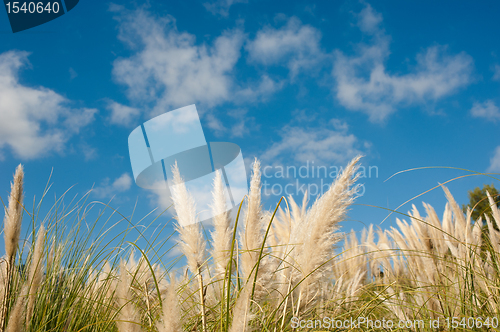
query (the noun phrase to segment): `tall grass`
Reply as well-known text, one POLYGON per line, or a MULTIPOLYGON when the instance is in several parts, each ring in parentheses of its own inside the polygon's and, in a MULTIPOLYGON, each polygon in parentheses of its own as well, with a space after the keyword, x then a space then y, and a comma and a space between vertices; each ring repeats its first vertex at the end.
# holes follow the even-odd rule
MULTIPOLYGON (((308 208, 307 194, 300 205, 291 197, 282 200, 274 211, 264 211, 261 204, 260 165, 257 160, 253 164, 249 195, 242 203, 234 221, 226 211, 224 188, 221 174, 217 173, 213 188, 214 229, 209 239, 205 237, 196 218, 194 201, 184 185, 177 168, 173 169, 176 186, 172 193, 176 206, 175 217, 180 249, 186 258, 187 269, 179 269, 175 263, 164 265, 165 236, 145 237, 129 218, 121 217, 130 227, 120 233, 110 221, 120 213, 94 202, 87 202, 88 194, 67 206, 61 196, 44 217, 40 215, 40 202, 29 213, 23 204, 23 170, 17 167, 4 219, 5 255, 0 264, 0 330, 5 331, 235 331, 341 330, 334 325, 324 326, 325 318, 339 321, 364 319, 412 322, 425 321, 424 326, 394 327, 390 330, 411 331, 433 331, 439 328, 428 325, 430 319, 440 319, 440 330, 449 330, 445 318, 498 318, 500 295, 500 213, 491 196, 492 216, 472 222, 470 210, 464 214, 447 188, 442 188, 448 201, 441 219, 430 205, 424 203, 425 217, 414 207, 405 220, 397 220, 397 226, 387 230, 376 230, 370 225, 359 238, 354 232, 342 233, 339 228, 355 198, 359 158, 354 158, 328 190, 308 208), (25 239, 19 238, 23 215, 32 224, 25 239), (127 242, 133 229, 139 233, 138 241, 127 242), (335 249, 341 239, 344 246, 339 254, 335 249), (88 223, 92 210, 96 216, 88 223), (106 208, 95 212, 96 205, 106 208), (105 210, 112 211, 106 220, 105 210), (142 249, 137 243, 147 243, 142 249), (100 231, 97 224, 104 224, 100 231), (302 321, 302 328, 295 325, 302 321)), ((477 327, 458 325, 456 330, 498 330, 490 324, 477 327)), ((357 331, 382 330, 376 326, 360 325, 344 329, 357 331)))

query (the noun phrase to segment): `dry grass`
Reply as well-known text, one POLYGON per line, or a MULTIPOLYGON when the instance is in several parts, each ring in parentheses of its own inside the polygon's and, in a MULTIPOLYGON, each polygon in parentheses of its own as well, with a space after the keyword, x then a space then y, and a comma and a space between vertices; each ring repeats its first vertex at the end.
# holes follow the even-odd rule
MULTIPOLYGON (((19 240, 22 215, 22 166, 16 170, 4 221, 5 257, 0 265, 1 331, 232 331, 294 331, 292 321, 313 322, 327 317, 342 320, 359 318, 412 321, 440 318, 443 330, 446 317, 498 317, 500 293, 500 230, 500 214, 492 198, 493 219, 472 221, 470 212, 464 215, 447 188, 443 187, 448 203, 441 219, 430 205, 424 203, 425 217, 414 207, 408 215, 409 221, 397 220, 398 227, 385 230, 366 229, 359 238, 354 232, 342 234, 338 225, 344 219, 355 196, 359 157, 349 164, 324 195, 307 208, 307 194, 300 206, 290 197, 274 211, 262 211, 259 162, 254 162, 250 191, 236 220, 230 220, 227 210, 221 173, 215 178, 213 192, 214 229, 210 240, 205 238, 196 219, 196 209, 192 198, 183 183, 177 168, 173 169, 176 186, 172 193, 175 202, 179 247, 187 260, 187 270, 176 278, 173 266, 162 263, 162 245, 148 238, 146 249, 124 242, 127 232, 113 242, 104 242, 104 234, 92 237, 95 225, 83 230, 89 210, 85 199, 67 208, 58 199, 46 218, 40 218, 36 211, 27 214, 38 230, 30 229, 34 241, 19 240), (68 225, 70 216, 74 217, 73 226, 61 231, 57 225, 68 225), (338 255, 334 248, 341 239, 345 245, 338 255), (133 246, 139 254, 124 254, 133 246), (238 223, 243 224, 241 233, 237 234, 238 223)), ((392 328, 403 331, 434 331, 428 324, 419 328, 392 328)), ((361 326, 350 330, 378 330, 374 327, 361 326)), ((496 330, 484 325, 479 330, 496 330)), ((111 226, 105 228, 103 233, 110 233, 111 226)), ((473 330, 459 325, 458 330, 473 330)), ((100 212, 97 221, 105 217, 100 212)))

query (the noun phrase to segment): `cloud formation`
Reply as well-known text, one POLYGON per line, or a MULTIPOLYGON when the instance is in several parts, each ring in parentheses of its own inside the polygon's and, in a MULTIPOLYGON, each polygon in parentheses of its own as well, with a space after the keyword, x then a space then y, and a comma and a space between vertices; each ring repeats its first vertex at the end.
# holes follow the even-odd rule
POLYGON ((130 12, 119 6, 114 5, 111 9, 117 13, 116 19, 119 23, 119 39, 128 44, 135 52, 131 57, 117 59, 113 65, 113 74, 115 79, 126 86, 128 97, 135 102, 154 102, 153 115, 162 113, 166 110, 196 103, 202 103, 209 107, 219 104, 232 98, 233 80, 232 71, 240 55, 240 51, 244 38, 244 34, 238 30, 227 31, 213 41, 212 45, 202 44, 197 44, 195 36, 186 32, 179 32, 175 25, 175 20, 170 16, 159 18, 154 17, 144 10, 140 9, 130 12))
POLYGON ((366 113, 371 121, 378 122, 382 121, 401 107, 408 106, 429 101, 436 101, 455 92, 471 83, 472 79, 473 61, 471 57, 464 52, 457 54, 449 55, 445 46, 433 46, 416 55, 416 66, 406 74, 394 74, 386 70, 385 63, 390 54, 389 45, 390 39, 380 27, 382 16, 374 11, 368 3, 365 8, 357 16, 357 24, 361 31, 371 37, 371 44, 358 43, 356 55, 349 56, 338 50, 335 53, 334 67, 332 73, 335 83, 334 92, 340 104, 350 110, 366 113))
POLYGON ((294 162, 305 163, 308 161, 317 164, 343 164, 357 155, 362 154, 361 150, 363 144, 352 134, 348 133, 348 124, 337 119, 332 119, 329 123, 328 127, 316 127, 312 128, 305 126, 296 126, 286 125, 280 132, 281 140, 273 144, 261 155, 261 159, 267 164, 281 163, 285 162, 287 158, 292 158, 294 162))
POLYGON ((92 193, 97 197, 101 199, 105 198, 109 198, 112 196, 129 190, 132 184, 132 179, 128 173, 123 173, 120 177, 116 178, 111 184, 109 178, 105 178, 99 186, 93 188, 92 193))
POLYGON ((111 113, 109 119, 110 123, 118 125, 127 127, 131 125, 134 120, 140 115, 140 109, 131 107, 113 101, 109 101, 107 108, 111 113))
POLYGON ((62 152, 67 141, 94 120, 96 109, 83 108, 77 109, 68 107, 69 100, 52 90, 45 87, 30 87, 19 83, 19 70, 29 65, 28 58, 29 53, 20 51, 8 51, 0 55, 0 150, 9 147, 16 157, 27 160, 42 157, 51 152, 62 152))
POLYGON ((492 79, 492 80, 499 81, 500 81, 500 65, 497 64, 496 63, 492 69, 494 73, 492 79))
POLYGON ((305 25, 296 17, 290 17, 282 28, 275 28, 268 26, 257 32, 255 39, 249 42, 246 46, 249 56, 249 61, 266 65, 273 65, 285 63, 293 77, 303 70, 309 69, 322 62, 327 56, 321 49, 320 44, 322 33, 317 29, 309 25, 305 25))
POLYGON ((470 112, 473 117, 486 119, 490 121, 496 121, 500 120, 500 111, 499 107, 495 104, 493 100, 488 100, 482 103, 476 102, 474 102, 473 106, 470 111, 470 112))
POLYGON ((500 146, 498 146, 495 150, 493 155, 490 160, 490 164, 488 168, 488 171, 491 172, 500 172, 500 146))
POLYGON ((376 34, 380 32, 380 27, 379 27, 383 20, 382 14, 376 12, 368 3, 357 15, 357 25, 362 32, 371 35, 376 34))
POLYGON ((211 2, 207 2, 203 4, 206 9, 210 12, 215 15, 220 15, 226 17, 229 15, 229 8, 233 5, 237 3, 246 3, 249 1, 245 0, 216 0, 211 2))
POLYGON ((207 126, 213 131, 216 136, 220 136, 228 134, 232 137, 242 137, 247 136, 250 132, 259 128, 259 126, 256 122, 255 117, 247 115, 248 110, 244 109, 236 109, 226 112, 229 116, 230 120, 225 121, 226 124, 223 124, 221 120, 212 113, 206 113, 207 126))

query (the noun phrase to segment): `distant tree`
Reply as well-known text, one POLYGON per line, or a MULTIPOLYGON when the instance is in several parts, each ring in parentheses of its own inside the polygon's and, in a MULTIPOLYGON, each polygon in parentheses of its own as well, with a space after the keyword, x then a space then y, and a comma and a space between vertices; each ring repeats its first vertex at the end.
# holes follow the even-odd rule
POLYGON ((489 229, 484 216, 486 213, 492 222, 493 229, 499 230, 499 228, 492 216, 492 212, 487 194, 488 191, 499 208, 500 206, 500 198, 498 190, 494 186, 493 184, 489 185, 485 184, 481 190, 479 187, 468 191, 469 204, 461 206, 465 214, 468 208, 472 210, 471 217, 474 221, 478 221, 480 216, 483 220, 481 238, 482 238, 481 249, 481 258, 486 259, 488 251, 492 251, 492 247, 489 235, 489 229))
POLYGON ((473 190, 468 190, 469 204, 461 206, 465 214, 468 207, 473 211, 471 216, 473 220, 478 220, 480 216, 487 214, 494 223, 492 216, 492 212, 488 198, 486 192, 489 192, 496 204, 500 209, 500 198, 498 190, 494 186, 493 184, 489 185, 485 184, 481 190, 478 186, 473 190))

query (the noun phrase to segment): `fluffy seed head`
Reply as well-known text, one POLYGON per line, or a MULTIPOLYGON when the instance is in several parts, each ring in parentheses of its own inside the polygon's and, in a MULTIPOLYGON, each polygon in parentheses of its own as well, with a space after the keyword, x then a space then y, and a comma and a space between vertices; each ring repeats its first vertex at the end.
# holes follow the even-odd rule
POLYGON ((4 235, 6 256, 9 262, 11 262, 15 255, 18 245, 21 227, 23 195, 23 181, 24 175, 23 166, 20 164, 16 169, 13 183, 11 183, 11 190, 8 201, 8 206, 4 220, 4 235))

